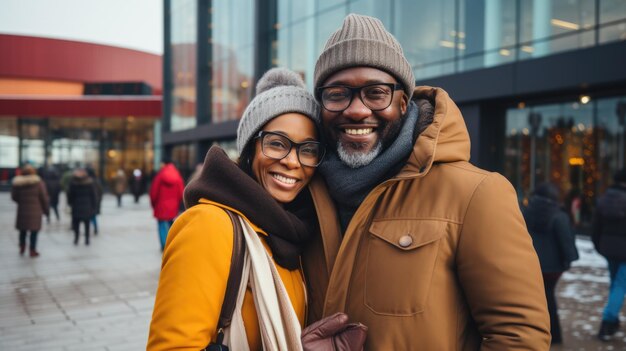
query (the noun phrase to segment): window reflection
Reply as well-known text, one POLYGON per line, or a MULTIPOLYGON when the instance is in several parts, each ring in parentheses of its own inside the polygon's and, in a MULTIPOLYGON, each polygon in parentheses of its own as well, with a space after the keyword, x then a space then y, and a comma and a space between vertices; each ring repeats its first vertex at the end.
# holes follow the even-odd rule
POLYGON ((353 12, 378 17, 401 43, 407 58, 413 67, 417 79, 423 79, 464 71, 500 65, 520 60, 541 57, 565 51, 578 49, 616 40, 626 40, 626 2, 622 0, 599 0, 600 21, 599 42, 596 44, 596 0, 517 0, 513 1, 489 0, 477 2, 465 0, 443 0, 435 3, 423 0, 396 0, 391 2, 368 0, 336 1, 308 1, 296 4, 286 0, 278 0, 277 40, 272 47, 274 54, 272 64, 279 66, 285 66, 304 73, 305 81, 310 85, 312 80, 307 69, 322 50, 328 37, 341 25, 346 14, 353 12), (307 44, 313 35, 315 43, 312 49, 307 44))
POLYGON ((405 55, 415 69, 415 74, 418 79, 448 74, 454 72, 454 61, 457 45, 456 38, 457 32, 455 26, 455 0, 446 0, 438 1, 435 7, 431 1, 402 0, 395 2, 394 13, 394 27, 390 28, 403 47, 405 55))
POLYGON ((195 0, 177 0, 171 2, 171 59, 172 73, 171 112, 170 129, 174 131, 192 128, 196 126, 196 72, 197 4, 195 0))
POLYGON ((541 182, 552 182, 560 187, 563 202, 568 199, 568 194, 577 193, 581 194, 583 201, 581 217, 582 221, 588 223, 596 196, 603 193, 611 183, 612 174, 624 166, 624 127, 618 116, 618 111, 626 111, 626 97, 592 100, 586 104, 578 101, 508 110, 506 120, 505 159, 505 175, 516 188, 522 204, 526 203, 535 185, 541 182), (618 109, 619 104, 623 104, 623 110, 618 109))
POLYGON ((212 56, 207 64, 212 67, 211 89, 212 93, 212 122, 217 123, 240 118, 249 101, 255 86, 254 77, 254 24, 255 0, 219 0, 212 3, 211 20, 212 35, 211 42, 212 56))
POLYGON ((187 183, 196 166, 195 162, 197 158, 197 149, 195 144, 191 143, 192 144, 187 144, 177 145, 173 147, 172 152, 172 160, 178 169, 186 183, 187 183))
MULTIPOLYGON (((0 168, 14 168, 19 166, 19 152, 18 150, 19 146, 17 117, 0 116, 0 168)), ((0 173, 0 184, 3 180, 0 173)))
POLYGON ((625 19, 626 15, 626 1, 620 0, 602 0, 600 3, 600 12, 599 14, 601 26, 599 36, 600 43, 604 43, 622 40, 626 40, 626 23, 625 19))

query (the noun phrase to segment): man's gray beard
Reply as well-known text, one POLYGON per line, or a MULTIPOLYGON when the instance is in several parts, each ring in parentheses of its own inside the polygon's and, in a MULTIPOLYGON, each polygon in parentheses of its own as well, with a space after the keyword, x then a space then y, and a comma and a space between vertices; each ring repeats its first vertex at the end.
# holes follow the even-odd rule
POLYGON ((379 140, 374 148, 369 151, 365 153, 358 150, 346 150, 341 142, 337 142, 337 152, 339 157, 342 162, 351 168, 359 168, 367 165, 373 161, 382 151, 382 144, 380 140, 379 140))

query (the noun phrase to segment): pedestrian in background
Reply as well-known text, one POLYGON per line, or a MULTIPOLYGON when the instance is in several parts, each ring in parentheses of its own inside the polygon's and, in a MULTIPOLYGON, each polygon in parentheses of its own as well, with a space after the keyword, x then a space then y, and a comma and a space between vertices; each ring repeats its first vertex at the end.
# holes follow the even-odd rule
POLYGON ((94 235, 98 235, 98 224, 97 217, 100 213, 103 193, 103 187, 94 169, 89 166, 86 170, 88 175, 93 181, 96 192, 96 196, 97 198, 95 214, 91 219, 91 223, 94 228, 94 235))
POLYGON ((80 224, 84 224, 85 236, 85 244, 89 246, 90 226, 90 222, 97 210, 97 191, 93 179, 89 177, 85 169, 79 168, 74 171, 68 187, 67 198, 68 204, 71 208, 72 220, 72 228, 75 235, 74 244, 78 246, 79 238, 80 224))
POLYGON ((600 328, 597 337, 603 341, 609 341, 619 328, 619 314, 621 310, 626 292, 626 170, 622 169, 614 175, 614 183, 598 201, 593 222, 592 240, 597 251, 607 259, 610 278, 610 288, 606 305, 604 309, 600 328))
POLYGON ((134 203, 138 203, 141 196, 145 192, 146 178, 144 173, 139 169, 135 169, 132 176, 131 181, 131 191, 134 197, 134 203))
MULTIPOLYGON (((49 207, 53 210, 55 215, 58 223, 60 219, 59 211, 58 210, 59 196, 61 188, 60 174, 55 168, 51 167, 44 170, 43 173, 43 178, 49 198, 49 207)), ((50 221, 50 216, 48 216, 48 224, 50 221)))
POLYGON ((11 196, 12 200, 18 204, 15 228, 19 231, 19 241, 20 255, 24 254, 26 246, 26 242, 27 232, 30 231, 30 257, 38 257, 40 253, 36 250, 37 240, 37 235, 41 228, 42 215, 49 216, 49 201, 47 191, 45 185, 32 166, 27 165, 22 168, 21 175, 15 176, 12 183, 11 196))
POLYGON ((179 172, 174 165, 168 160, 163 160, 164 165, 155 177, 150 188, 150 199, 153 210, 154 216, 157 220, 161 249, 163 251, 169 229, 179 212, 181 204, 183 198, 184 184, 183 180, 179 172))
POLYGON ((552 344, 562 344, 562 338, 555 289, 559 279, 564 272, 569 269, 572 261, 578 259, 578 254, 575 244, 575 237, 572 231, 568 214, 563 210, 559 200, 559 192, 556 186, 550 183, 543 183, 537 186, 530 200, 529 206, 522 211, 530 234, 533 240, 533 245, 538 255, 543 276, 544 285, 551 325, 552 344))
POLYGON ((117 199, 117 207, 121 207, 122 202, 121 202, 123 194, 126 190, 127 183, 127 179, 125 173, 123 169, 118 169, 115 175, 112 180, 112 189, 117 199))

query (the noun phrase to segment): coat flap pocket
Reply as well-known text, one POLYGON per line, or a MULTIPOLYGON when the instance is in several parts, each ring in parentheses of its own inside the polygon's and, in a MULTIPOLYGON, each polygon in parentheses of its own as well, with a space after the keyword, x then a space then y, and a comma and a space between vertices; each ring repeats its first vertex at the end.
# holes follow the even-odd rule
POLYGON ((446 222, 437 220, 394 219, 392 220, 374 220, 370 227, 370 232, 377 237, 402 250, 411 250, 439 240, 445 233, 446 222))

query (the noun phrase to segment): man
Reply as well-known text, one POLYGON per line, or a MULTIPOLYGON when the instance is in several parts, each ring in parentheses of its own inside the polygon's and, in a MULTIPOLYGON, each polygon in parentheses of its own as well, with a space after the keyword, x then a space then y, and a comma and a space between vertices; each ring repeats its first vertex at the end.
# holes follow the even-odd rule
POLYGON ((444 90, 428 87, 415 87, 415 78, 399 44, 377 19, 352 14, 346 17, 342 27, 332 34, 316 64, 314 79, 316 96, 323 106, 321 116, 330 151, 320 169, 326 184, 318 178, 310 187, 320 223, 320 235, 308 246, 303 258, 310 298, 308 320, 313 321, 340 311, 369 328, 365 350, 503 350, 508 349, 547 350, 550 344, 549 319, 539 263, 518 206, 514 189, 501 175, 476 168, 469 163, 470 141, 461 113, 444 90))
POLYGON ((179 212, 183 197, 184 183, 182 178, 179 172, 174 165, 168 160, 164 160, 160 170, 153 180, 150 190, 150 198, 153 209, 154 216, 157 220, 161 251, 163 251, 169 229, 179 212))
POLYGON ((614 183, 599 200, 594 218, 592 237, 595 249, 607 259, 610 277, 610 289, 606 306, 603 312, 603 317, 598 336, 601 341, 609 341, 619 328, 619 314, 623 304, 626 291, 626 233, 624 229, 626 225, 626 170, 620 170, 614 176, 614 183))

